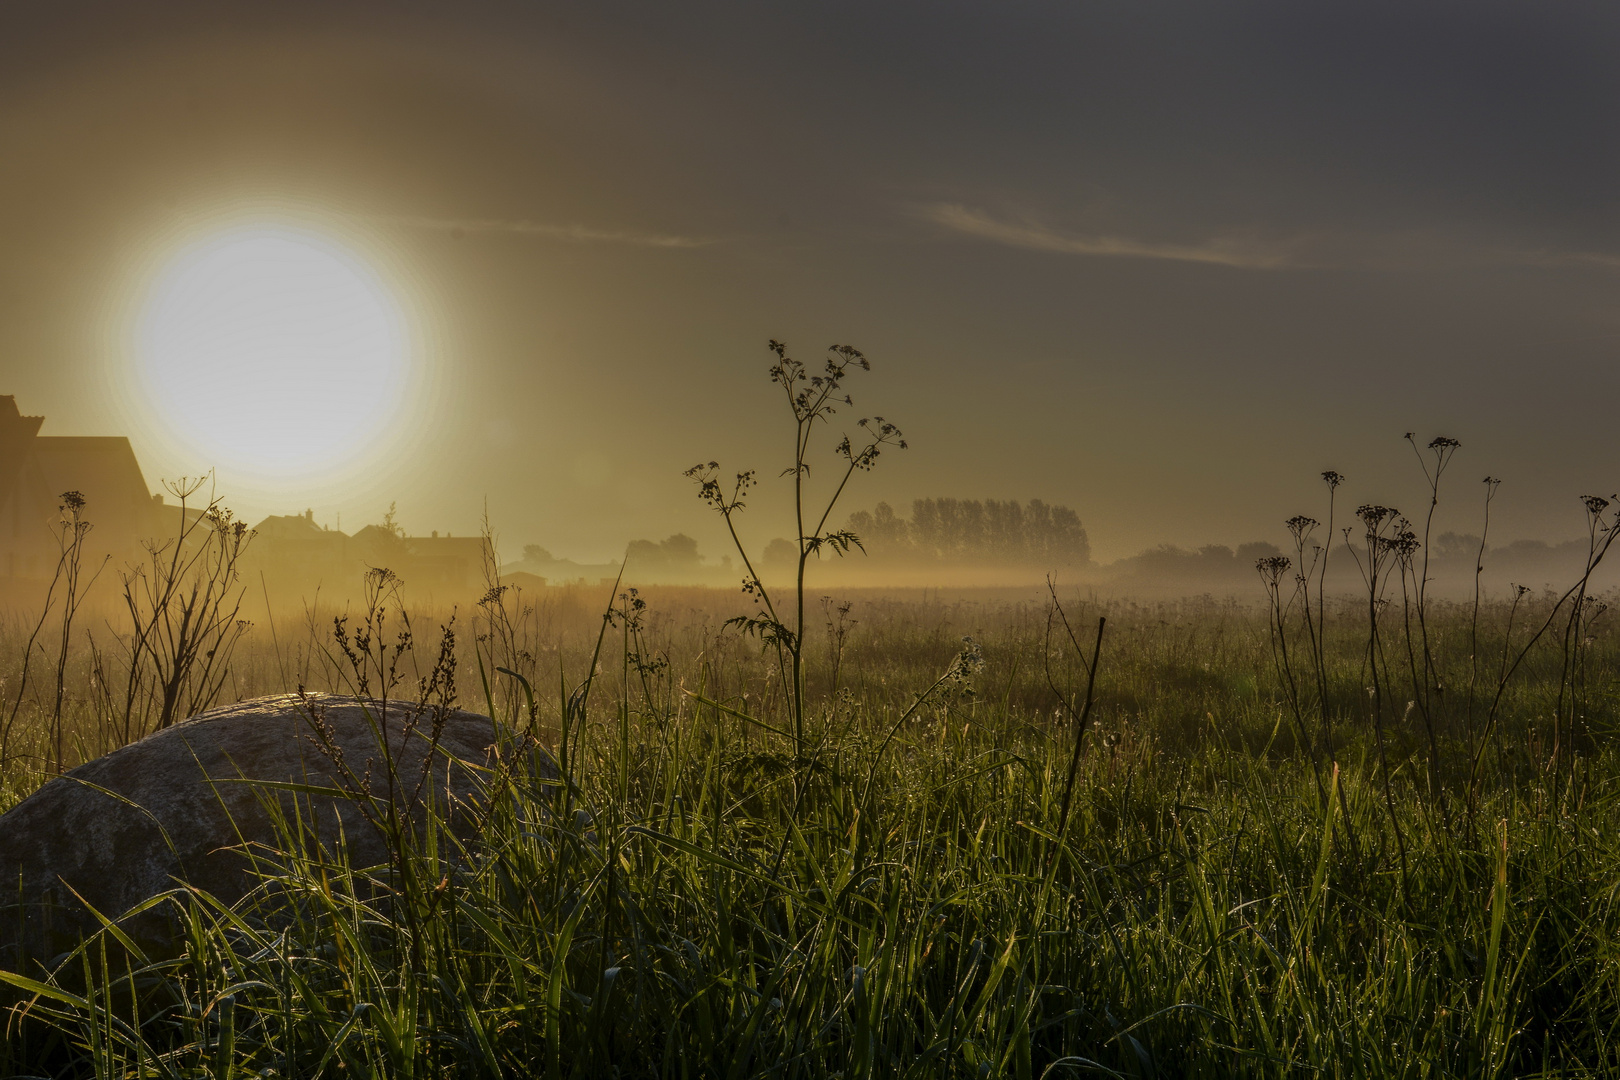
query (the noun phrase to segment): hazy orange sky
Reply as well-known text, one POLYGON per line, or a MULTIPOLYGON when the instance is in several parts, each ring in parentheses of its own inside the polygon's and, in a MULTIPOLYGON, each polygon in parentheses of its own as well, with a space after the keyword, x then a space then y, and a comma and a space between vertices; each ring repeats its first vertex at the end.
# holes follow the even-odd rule
MULTIPOLYGON (((1611 426, 1620 342, 1620 8, 1600 4, 1388 3, 581 3, 9 3, 0 8, 0 387, 55 434, 131 434, 150 481, 209 466, 167 450, 108 375, 142 280, 179 239, 262 217, 325 230, 373 260, 413 308, 436 379, 391 459, 348 486, 233 500, 247 516, 305 509, 348 530, 379 519, 392 499, 409 530, 474 531, 485 498, 508 553, 531 541, 576 558, 614 555, 627 538, 687 531, 718 556, 722 536, 679 472, 700 459, 775 473, 790 445, 764 376, 766 339, 783 338, 807 360, 832 341, 856 344, 875 361, 856 403, 900 422, 910 442, 855 491, 848 509, 933 495, 1050 500, 1076 508, 1104 560, 1154 544, 1281 540, 1284 517, 1320 510, 1320 470, 1348 473, 1344 498, 1418 509, 1421 480, 1401 433, 1461 438, 1451 528, 1476 528, 1480 476, 1500 475, 1499 536, 1562 539, 1581 530, 1580 494, 1615 490, 1620 473, 1611 426)), ((768 497, 755 507, 759 541, 787 532, 768 497)))

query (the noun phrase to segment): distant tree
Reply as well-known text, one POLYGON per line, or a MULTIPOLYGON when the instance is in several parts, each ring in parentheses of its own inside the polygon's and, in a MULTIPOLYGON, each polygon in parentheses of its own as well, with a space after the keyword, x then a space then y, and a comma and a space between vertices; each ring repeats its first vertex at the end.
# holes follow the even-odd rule
POLYGON ((880 557, 952 562, 976 562, 1051 567, 1090 563, 1090 539, 1074 510, 1033 499, 1026 505, 1014 500, 960 500, 952 498, 926 498, 913 501, 910 521, 898 516, 887 502, 879 502, 873 511, 857 511, 849 518, 849 529, 860 537, 868 551, 880 557))
POLYGON ((1251 571, 1258 560, 1266 558, 1275 558, 1283 555, 1283 550, 1271 542, 1257 541, 1239 545, 1236 550, 1234 560, 1238 567, 1245 572, 1251 571))
POLYGON ((770 541, 766 546, 763 552, 763 560, 766 564, 774 566, 790 566, 796 561, 798 554, 798 546, 786 538, 777 538, 770 541))
POLYGON ((1436 559, 1471 559, 1477 556, 1481 543, 1481 537, 1476 534, 1460 534, 1454 531, 1445 531, 1434 541, 1432 553, 1436 559))
POLYGON ((933 499, 921 499, 913 502, 910 530, 915 552, 930 558, 939 558, 945 554, 945 538, 948 527, 939 510, 939 502, 933 499))
POLYGON ((663 572, 691 573, 700 569, 702 560, 698 553, 696 540, 684 534, 678 533, 658 542, 643 539, 632 541, 628 546, 626 556, 627 563, 636 573, 663 572))
POLYGON ((986 550, 1000 553, 1006 557, 1024 561, 1031 555, 1045 555, 1044 537, 1033 537, 1028 527, 1040 518, 1044 510, 1049 525, 1050 511, 1041 500, 1032 500, 1028 514, 1016 500, 1010 501, 986 500, 984 507, 984 542, 986 550))
POLYGON ((880 542, 901 545, 908 544, 911 540, 909 524, 905 519, 898 516, 887 502, 879 502, 874 513, 874 539, 880 542))
POLYGON ((1199 557, 1196 553, 1168 544, 1161 544, 1122 561, 1132 572, 1145 576, 1159 577, 1184 576, 1194 571, 1199 557))
POLYGON ((1029 555, 1031 561, 1049 564, 1061 564, 1067 562, 1087 564, 1091 561, 1091 551, 1088 536, 1077 514, 1070 508, 1063 506, 1049 506, 1039 500, 1032 500, 1024 514, 1024 529, 1027 542, 1032 545, 1029 555))
POLYGON ((1237 580, 1252 577, 1256 560, 1282 555, 1281 549, 1269 542, 1258 541, 1241 544, 1235 549, 1227 545, 1209 544, 1192 551, 1168 544, 1162 544, 1120 561, 1118 568, 1123 575, 1161 580, 1170 579, 1200 580, 1221 579, 1237 580))
POLYGON ((669 562, 677 564, 695 564, 701 561, 695 539, 683 533, 677 533, 660 542, 658 546, 662 554, 669 562))
POLYGON ((975 500, 957 502, 953 500, 954 526, 951 546, 954 554, 960 558, 991 557, 1001 554, 990 550, 986 542, 985 517, 982 504, 975 500))

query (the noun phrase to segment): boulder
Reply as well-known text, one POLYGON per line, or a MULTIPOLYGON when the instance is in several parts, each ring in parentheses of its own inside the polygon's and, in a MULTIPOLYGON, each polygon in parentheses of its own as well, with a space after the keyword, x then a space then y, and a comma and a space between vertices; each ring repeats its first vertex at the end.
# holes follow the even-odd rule
MULTIPOLYGON (((52 779, 0 819, 0 969, 19 971, 58 955, 101 926, 78 898, 108 917, 120 916, 143 901, 185 882, 233 904, 260 882, 247 851, 262 857, 284 846, 277 820, 297 815, 322 846, 345 845, 351 867, 384 865, 390 856, 385 837, 365 814, 353 791, 362 785, 385 807, 391 786, 379 736, 384 731, 395 763, 394 801, 420 820, 423 801, 459 809, 463 821, 485 787, 501 733, 491 718, 454 709, 437 710, 437 753, 427 765, 436 716, 433 708, 314 694, 265 697, 213 709, 52 779), (326 789, 323 794, 272 786, 263 782, 326 789)), ((142 945, 163 953, 172 934, 172 915, 155 909, 122 924, 142 945)))

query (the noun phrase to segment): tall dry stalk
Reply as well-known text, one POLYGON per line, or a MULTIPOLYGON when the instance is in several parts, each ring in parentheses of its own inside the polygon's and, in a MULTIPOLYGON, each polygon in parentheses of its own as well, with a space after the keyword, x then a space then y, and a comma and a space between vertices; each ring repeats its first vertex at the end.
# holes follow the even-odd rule
POLYGON ((1047 585, 1049 596, 1044 670, 1047 685, 1074 729, 1074 738, 1060 804, 1055 839, 1049 846, 1046 887, 1050 888, 1058 856, 1067 836, 1071 808, 1087 731, 1095 703, 1102 640, 1107 621, 1106 616, 1099 616, 1089 662, 1082 646, 1058 597, 1054 582, 1048 576, 1047 585), (1083 663, 1086 676, 1085 690, 1080 706, 1076 709, 1074 690, 1060 689, 1052 675, 1051 666, 1053 629, 1060 624, 1073 653, 1083 663))
POLYGON ((58 542, 62 549, 59 564, 62 568, 63 606, 55 674, 55 690, 51 722, 51 733, 55 770, 59 775, 66 769, 63 715, 67 666, 74 620, 88 589, 100 575, 110 556, 103 559, 88 581, 81 584, 85 540, 93 525, 82 517, 86 501, 80 492, 74 490, 62 494, 58 542))
MULTIPOLYGON (((1588 494, 1581 499, 1587 515, 1588 547, 1583 572, 1576 582, 1557 598, 1538 627, 1508 661, 1511 639, 1511 612, 1508 638, 1504 640, 1503 657, 1485 725, 1471 762, 1469 782, 1469 814, 1477 808, 1480 794, 1481 769, 1485 748, 1499 721, 1499 714, 1508 684, 1536 646, 1564 612, 1566 621, 1550 765, 1557 766, 1562 740, 1566 736, 1565 689, 1570 662, 1572 637, 1593 576, 1615 541, 1620 538, 1620 510, 1606 517, 1612 500, 1588 494), (1566 614, 1565 609, 1573 601, 1574 609, 1566 614)), ((1514 601, 1513 612, 1528 590, 1520 587, 1514 601)))
MULTIPOLYGON (((1328 490, 1328 507, 1325 540, 1316 566, 1317 580, 1317 607, 1315 628, 1313 636, 1313 657, 1320 707, 1320 722, 1324 749, 1330 762, 1337 759, 1333 733, 1333 715, 1327 675, 1325 606, 1329 563, 1335 530, 1336 491, 1346 481, 1342 474, 1334 470, 1326 470, 1320 475, 1328 490)), ((1307 603, 1306 616, 1309 624, 1309 608, 1307 603)))
POLYGON ((84 542, 93 525, 82 516, 87 501, 79 491, 62 492, 55 535, 59 556, 37 620, 25 646, 16 694, 0 729, 0 773, 11 755, 11 739, 21 707, 27 695, 34 650, 54 608, 60 588, 63 606, 55 671, 54 699, 50 729, 50 739, 56 772, 64 771, 64 738, 62 716, 66 683, 66 667, 74 620, 86 592, 105 567, 106 559, 81 588, 84 542))
MULTIPOLYGON (((1309 621, 1309 596, 1305 591, 1306 573, 1295 574, 1295 586, 1288 598, 1283 596, 1282 582, 1294 564, 1287 556, 1271 556, 1257 560, 1256 566, 1268 599, 1268 636, 1272 651, 1273 668, 1278 678, 1303 751, 1308 756, 1320 797, 1326 798, 1316 746, 1305 720, 1302 698, 1289 646, 1289 625, 1294 604, 1303 598, 1307 625, 1309 621)), ((1307 522, 1314 527, 1315 522, 1310 519, 1294 518, 1288 523, 1295 536, 1297 549, 1301 549, 1307 522)))
POLYGON ((794 435, 793 464, 782 472, 793 477, 793 508, 798 536, 792 612, 783 611, 760 576, 737 531, 736 517, 745 507, 747 494, 757 481, 754 469, 737 473, 729 494, 718 481, 719 465, 713 461, 687 469, 686 475, 698 483, 700 497, 721 515, 746 570, 742 591, 756 599, 758 612, 728 621, 777 653, 784 692, 790 703, 794 737, 801 749, 805 740, 804 659, 805 587, 808 564, 826 551, 841 555, 861 546, 861 538, 849 530, 827 530, 826 524, 855 473, 873 469, 884 447, 907 448, 899 428, 878 415, 856 421, 862 433, 858 441, 846 433, 833 451, 843 462, 841 473, 817 516, 807 484, 811 471, 811 448, 818 425, 827 424, 840 408, 854 406, 843 386, 854 370, 870 371, 868 358, 851 346, 830 346, 820 375, 812 375, 806 365, 788 356, 785 344, 772 339, 768 347, 777 359, 769 368, 769 379, 783 391, 793 419, 794 435))
POLYGON ((1410 884, 1406 838, 1399 819, 1391 775, 1386 726, 1386 713, 1389 690, 1388 668, 1381 617, 1388 604, 1386 593, 1392 565, 1397 559, 1408 556, 1417 542, 1406 519, 1396 509, 1378 504, 1362 504, 1355 513, 1362 523, 1365 560, 1349 542, 1350 527, 1345 529, 1347 545, 1361 570, 1367 596, 1367 636, 1364 648, 1363 669, 1372 681, 1367 688, 1369 717, 1374 733, 1383 793, 1400 860, 1403 892, 1409 892, 1410 884))
POLYGON ((1423 532, 1419 545, 1406 561, 1407 575, 1411 580, 1419 642, 1419 648, 1414 650, 1408 633, 1408 650, 1419 663, 1413 663, 1413 699, 1430 734, 1431 747, 1434 743, 1435 713, 1444 688, 1429 637, 1427 591, 1430 580, 1431 526, 1439 504, 1439 493, 1442 476, 1461 444, 1458 440, 1440 435, 1427 443, 1428 459, 1419 448, 1413 433, 1407 432, 1405 436, 1420 464, 1429 490, 1429 500, 1424 520, 1423 532))
POLYGON ((1483 481, 1485 491, 1482 529, 1474 566, 1472 603, 1470 619, 1469 682, 1465 705, 1465 737, 1471 753, 1475 742, 1474 711, 1478 689, 1479 665, 1479 619, 1482 601, 1482 578, 1484 570, 1484 560, 1490 529, 1492 504, 1502 481, 1492 476, 1486 476, 1483 481))
POLYGON ((129 742, 150 730, 160 730, 207 707, 216 698, 229 674, 230 657, 250 624, 240 616, 245 590, 239 583, 241 559, 254 534, 211 494, 204 509, 192 510, 188 504, 209 478, 184 478, 164 485, 179 502, 175 536, 146 544, 146 559, 123 574, 123 595, 131 627, 126 656, 127 676, 123 715, 124 741, 129 742))

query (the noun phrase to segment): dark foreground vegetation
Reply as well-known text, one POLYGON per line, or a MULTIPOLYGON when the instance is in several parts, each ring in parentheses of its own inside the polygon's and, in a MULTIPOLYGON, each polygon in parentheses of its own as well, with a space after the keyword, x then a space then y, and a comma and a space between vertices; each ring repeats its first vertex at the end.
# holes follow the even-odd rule
MULTIPOLYGON (((560 751, 568 786, 541 783, 518 756, 492 792, 481 834, 465 850, 401 836, 414 867, 405 890, 387 870, 345 866, 339 852, 300 851, 254 900, 227 911, 181 888, 171 901, 185 929, 174 957, 129 957, 108 934, 23 983, 25 1004, 7 1015, 6 1073, 67 1076, 610 1075, 640 1076, 1517 1075, 1604 1075, 1620 1065, 1620 920, 1614 640, 1599 623, 1586 635, 1579 683, 1561 686, 1559 645, 1533 649, 1506 688, 1470 800, 1472 750, 1457 712, 1431 736, 1400 689, 1379 733, 1368 712, 1364 616, 1353 606, 1326 605, 1326 687, 1337 721, 1333 757, 1303 741, 1263 612, 1202 601, 1152 607, 1064 605, 1085 654, 1099 613, 1108 615, 1094 705, 1066 822, 1063 812, 1088 659, 1037 603, 861 599, 849 612, 829 603, 810 647, 805 741, 796 745, 773 661, 720 625, 729 599, 696 591, 620 599, 590 687, 566 674, 588 669, 596 637, 583 593, 552 589, 538 597, 498 595, 464 622, 454 665, 462 695, 560 751), (1576 704, 1556 757, 1554 719, 1561 691, 1576 704), (538 690, 532 712, 521 684, 495 667, 521 672, 538 690)), ((358 674, 332 641, 330 622, 276 648, 256 628, 237 657, 237 697, 294 684, 352 691, 358 674)), ((1553 603, 1531 597, 1519 603, 1445 609, 1429 614, 1436 662, 1447 674, 1467 670, 1472 635, 1490 656, 1553 603)), ((25 723, 6 769, 8 804, 37 782, 54 742, 50 724, 25 723)), ((70 670, 66 731, 90 753, 109 729, 85 671, 70 670)), ((402 653, 403 690, 431 668, 435 650, 421 644, 402 653)), ((391 607, 370 652, 387 667, 402 624, 391 607)), ((14 686, 25 627, 11 627, 7 686, 14 686)), ((1493 686, 1472 695, 1482 719, 1493 686)))
MULTIPOLYGON (((188 567, 158 552, 115 626, 85 639, 72 629, 74 585, 49 618, 5 627, 0 808, 67 766, 217 702, 299 687, 398 698, 449 698, 491 711, 512 733, 471 837, 375 808, 394 855, 373 868, 290 835, 257 893, 229 908, 180 883, 166 898, 179 928, 171 951, 145 954, 110 928, 67 955, 13 974, 0 1074, 77 1077, 547 1076, 552 1077, 1606 1076, 1620 1070, 1620 781, 1618 648, 1590 575, 1620 531, 1608 502, 1590 498, 1587 573, 1566 591, 1444 602, 1428 595, 1427 529, 1382 506, 1331 512, 1341 478, 1329 473, 1326 524, 1293 518, 1294 554, 1261 558, 1254 603, 1100 604, 1054 590, 1044 599, 825 597, 804 590, 807 564, 860 543, 802 497, 795 589, 767 591, 740 544, 747 598, 700 590, 491 589, 471 611, 408 614, 408 584, 375 570, 365 607, 249 629, 236 621, 229 563, 247 537, 216 515, 188 567), (1329 561, 1356 558, 1364 593, 1330 591, 1329 561), (562 779, 550 780, 535 746, 553 751, 562 779)), ((793 483, 802 490, 809 437, 860 354, 838 349, 814 380, 772 343, 800 437, 793 483)), ((837 448, 844 481, 902 442, 877 418, 837 448)), ((712 462, 689 473, 731 528, 753 474, 724 481, 712 462)), ((1435 494, 1455 442, 1439 438, 1419 453, 1435 494)))

